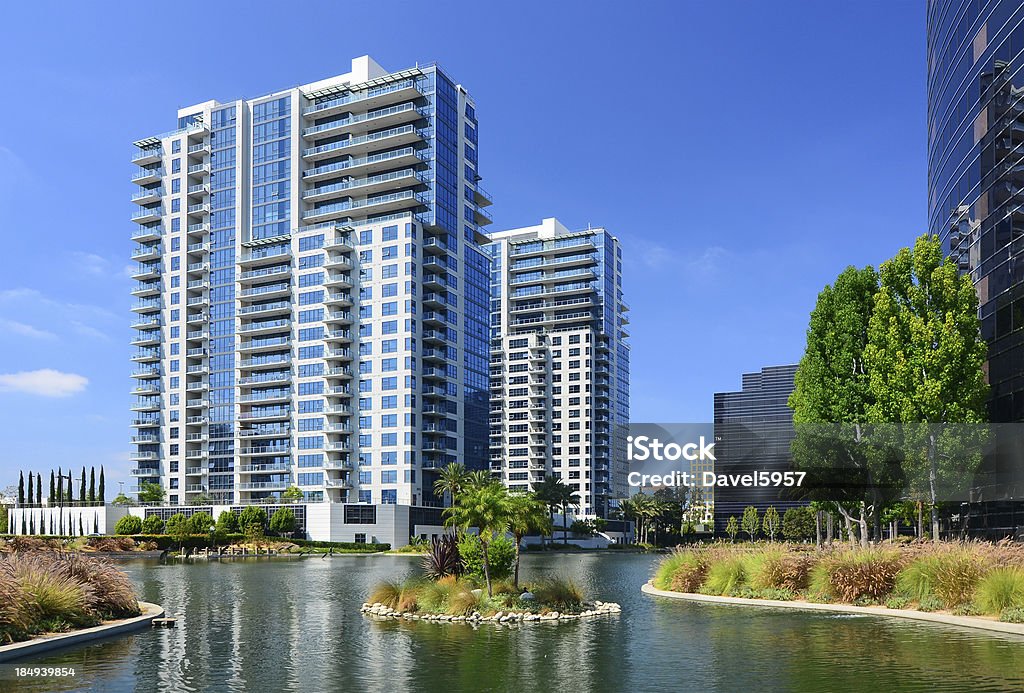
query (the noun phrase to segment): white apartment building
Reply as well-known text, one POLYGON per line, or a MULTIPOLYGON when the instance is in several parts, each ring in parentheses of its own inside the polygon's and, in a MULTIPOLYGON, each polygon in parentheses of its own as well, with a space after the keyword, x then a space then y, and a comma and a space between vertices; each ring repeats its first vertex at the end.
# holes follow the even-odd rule
POLYGON ((626 328, 628 307, 622 299, 622 266, 620 241, 603 229, 570 230, 551 217, 536 226, 491 233, 487 249, 493 259, 491 280, 490 443, 491 472, 513 490, 530 490, 547 475, 558 476, 577 493, 580 515, 605 517, 618 498, 626 497, 626 432, 629 414, 629 347, 626 328))
POLYGON ((434 64, 389 73, 367 56, 353 59, 349 73, 249 100, 208 101, 177 111, 177 130, 135 142, 133 184, 135 335, 132 437, 137 494, 143 482, 162 484, 170 504, 239 504, 269 501, 296 485, 307 502, 438 505, 431 488, 438 468, 457 460, 472 468, 487 468, 488 256, 482 248, 490 198, 479 186, 476 107, 468 92, 434 64))

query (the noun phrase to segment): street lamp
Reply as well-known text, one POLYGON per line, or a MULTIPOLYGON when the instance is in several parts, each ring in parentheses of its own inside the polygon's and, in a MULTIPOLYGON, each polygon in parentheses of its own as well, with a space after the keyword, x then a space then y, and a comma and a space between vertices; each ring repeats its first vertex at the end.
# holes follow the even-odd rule
POLYGON ((210 541, 212 549, 216 552, 215 535, 216 525, 211 523, 209 530, 210 534, 210 541))

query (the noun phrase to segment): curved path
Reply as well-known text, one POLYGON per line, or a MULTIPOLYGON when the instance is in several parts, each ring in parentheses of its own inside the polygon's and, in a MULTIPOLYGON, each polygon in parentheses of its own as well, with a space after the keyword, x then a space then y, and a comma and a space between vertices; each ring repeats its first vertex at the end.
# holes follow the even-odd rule
POLYGON ((958 616, 950 614, 904 609, 891 609, 883 607, 864 607, 842 604, 829 604, 812 602, 753 599, 674 592, 658 589, 649 582, 642 586, 642 592, 649 595, 692 601, 749 606, 811 610, 909 619, 977 629, 981 629, 1024 636, 1024 624, 1002 622, 981 617, 958 616))
POLYGON ((73 631, 68 633, 48 634, 29 640, 0 647, 0 662, 28 656, 34 656, 54 649, 81 644, 104 638, 122 634, 150 626, 153 619, 163 616, 164 610, 159 605, 140 601, 139 604, 142 614, 132 618, 106 622, 98 626, 73 631))

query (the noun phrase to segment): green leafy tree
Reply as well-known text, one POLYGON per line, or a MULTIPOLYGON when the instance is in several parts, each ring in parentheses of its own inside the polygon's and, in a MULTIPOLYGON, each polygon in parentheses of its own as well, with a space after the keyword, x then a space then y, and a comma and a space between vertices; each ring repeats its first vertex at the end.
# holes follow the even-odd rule
POLYGON ((155 535, 164 533, 165 523, 158 515, 150 515, 143 520, 142 525, 142 533, 155 535))
POLYGON ((117 521, 114 529, 116 534, 121 535, 132 535, 139 534, 143 528, 143 521, 138 517, 130 514, 124 516, 117 521))
POLYGON ((512 533, 514 542, 514 585, 518 591, 519 585, 520 547, 525 536, 536 533, 542 536, 550 530, 550 521, 544 505, 531 494, 511 494, 508 500, 508 531, 512 533))
POLYGON ((138 498, 139 502, 148 503, 157 503, 163 501, 165 495, 165 491, 159 483, 150 483, 144 482, 140 484, 140 490, 138 494, 138 498))
POLYGON ((485 579, 488 572, 492 581, 505 579, 514 573, 515 553, 514 541, 503 535, 496 535, 488 547, 488 570, 485 574, 483 562, 483 550, 480 542, 472 534, 464 534, 458 543, 458 551, 463 564, 464 574, 477 579, 485 579))
POLYGON ((135 504, 133 500, 128 496, 120 492, 112 501, 112 505, 117 506, 126 506, 135 504))
POLYGON ((287 488, 281 495, 281 500, 284 502, 301 502, 304 498, 304 494, 299 487, 292 485, 287 488))
POLYGON ((493 483, 485 486, 467 488, 456 498, 455 503, 444 511, 446 525, 460 528, 465 531, 474 526, 479 532, 471 539, 479 542, 482 552, 483 569, 488 595, 493 596, 488 549, 495 537, 507 531, 509 523, 509 494, 501 484, 493 483))
POLYGON ((783 514, 782 521, 782 533, 785 538, 791 541, 800 541, 813 538, 815 531, 814 511, 809 508, 790 508, 783 514))
POLYGON ((264 509, 257 506, 249 505, 242 510, 239 516, 239 527, 249 540, 253 542, 258 542, 264 535, 268 520, 266 512, 264 509))
POLYGON ((437 479, 434 483, 433 488, 435 495, 439 496, 443 498, 447 497, 447 501, 449 505, 453 504, 456 497, 461 493, 468 483, 469 479, 465 466, 461 463, 450 463, 441 469, 437 479))
POLYGON ((760 518, 758 510, 755 506, 747 506, 744 510, 741 521, 741 527, 744 532, 747 533, 750 540, 754 541, 758 535, 760 530, 760 518))
POLYGON ((189 523, 191 534, 198 535, 206 534, 210 532, 210 527, 214 525, 214 521, 211 515, 204 511, 200 511, 193 514, 189 519, 189 523))
POLYGON ((923 454, 907 456, 908 477, 930 501, 933 540, 939 541, 938 488, 940 481, 968 480, 980 461, 980 455, 942 454, 941 443, 968 445, 963 427, 943 441, 937 424, 977 424, 986 421, 985 403, 988 393, 983 367, 988 349, 980 333, 977 294, 969 276, 959 274, 956 263, 944 258, 938 236, 922 235, 911 249, 904 248, 881 266, 881 280, 870 322, 864 355, 873 402, 869 409, 873 421, 928 425, 919 428, 923 454))
POLYGON ((486 470, 472 470, 467 475, 467 486, 479 488, 490 485, 494 481, 491 477, 490 472, 486 470))
POLYGON ((769 506, 764 515, 762 523, 762 527, 765 533, 769 536, 769 540, 773 542, 776 534, 779 530, 781 525, 781 518, 779 513, 773 506, 769 506))
POLYGON ((269 526, 271 531, 279 535, 288 534, 294 531, 296 526, 296 518, 294 513, 291 508, 283 507, 275 511, 270 519, 269 526))
POLYGON ((184 543, 192 532, 192 525, 183 513, 176 513, 167 519, 165 531, 179 545, 179 552, 183 550, 184 543))
POLYGON ((874 401, 865 356, 869 327, 879 286, 878 273, 870 266, 860 269, 850 266, 838 275, 834 283, 821 291, 810 317, 805 351, 795 375, 795 387, 788 403, 793 410, 796 435, 792 445, 794 466, 824 479, 835 479, 836 483, 824 484, 807 495, 815 500, 834 502, 847 521, 860 524, 862 543, 867 544, 867 516, 874 517, 877 526, 881 506, 888 501, 880 489, 899 489, 901 472, 891 456, 871 447, 866 427, 874 401))
POLYGON ((226 534, 231 534, 239 532, 238 517, 232 511, 222 511, 217 519, 217 531, 226 534))

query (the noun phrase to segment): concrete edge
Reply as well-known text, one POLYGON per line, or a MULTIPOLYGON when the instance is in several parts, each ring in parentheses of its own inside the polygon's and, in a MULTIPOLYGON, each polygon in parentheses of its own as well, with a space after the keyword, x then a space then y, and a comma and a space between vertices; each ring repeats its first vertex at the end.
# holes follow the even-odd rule
POLYGON ((1008 623, 979 617, 959 616, 954 615, 905 609, 890 609, 882 607, 864 607, 842 604, 829 604, 812 602, 753 599, 674 592, 658 589, 649 582, 642 585, 641 592, 650 595, 698 602, 779 608, 784 608, 900 618, 968 628, 985 630, 1024 636, 1024 624, 1008 623))
POLYGON ((56 649, 85 643, 137 630, 150 625, 153 620, 164 615, 164 610, 160 605, 139 601, 139 606, 142 612, 140 616, 114 621, 106 622, 96 626, 65 633, 43 635, 30 640, 0 646, 0 663, 19 658, 38 655, 56 649))

